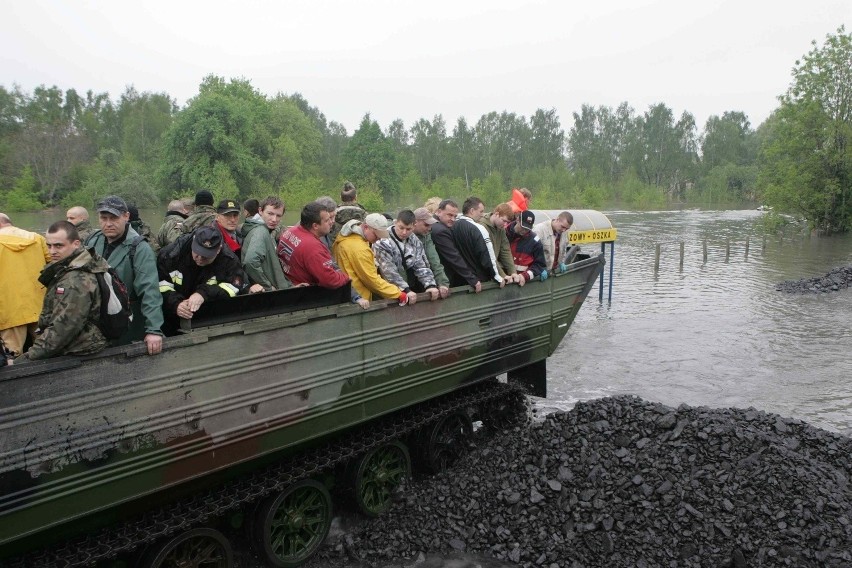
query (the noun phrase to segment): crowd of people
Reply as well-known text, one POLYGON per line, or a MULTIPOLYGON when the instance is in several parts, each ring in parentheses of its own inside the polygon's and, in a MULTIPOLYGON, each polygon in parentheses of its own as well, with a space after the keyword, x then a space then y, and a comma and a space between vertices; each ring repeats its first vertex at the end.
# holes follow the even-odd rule
POLYGON ((192 199, 170 201, 162 226, 155 232, 139 218, 138 210, 119 196, 107 196, 96 206, 98 229, 90 224, 88 211, 80 205, 67 210, 66 219, 51 224, 44 236, 15 227, 8 215, 0 213, 0 347, 2 363, 95 353, 108 346, 143 341, 150 356, 162 352, 163 337, 178 332, 181 320, 191 320, 203 304, 246 294, 255 294, 309 285, 335 290, 350 283, 351 302, 367 310, 374 299, 394 299, 402 306, 448 298, 451 287, 468 286, 478 293, 485 282, 518 286, 566 269, 567 233, 574 220, 567 210, 539 224, 529 209, 530 191, 516 188, 510 201, 488 210, 480 198, 468 197, 460 206, 451 199, 431 198, 422 208, 400 210, 396 217, 367 210, 358 203, 356 186, 347 181, 338 201, 326 195, 302 207, 298 225, 283 227, 285 204, 276 196, 245 201, 221 200, 215 207, 212 192, 200 189, 192 199), (108 272, 117 276, 126 288, 132 315, 127 331, 119 338, 109 341, 99 325, 104 299, 97 276, 108 272))

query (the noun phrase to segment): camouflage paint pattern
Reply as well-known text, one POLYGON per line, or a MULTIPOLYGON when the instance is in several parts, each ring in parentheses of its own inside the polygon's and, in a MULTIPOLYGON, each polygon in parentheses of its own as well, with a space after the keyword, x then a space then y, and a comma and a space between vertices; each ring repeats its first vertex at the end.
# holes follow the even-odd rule
POLYGON ((208 486, 213 480, 236 476, 331 434, 493 376, 543 362, 555 350, 604 264, 603 256, 574 264, 567 273, 522 287, 487 284, 479 295, 458 287, 447 300, 400 307, 393 301, 376 301, 368 311, 344 304, 198 328, 184 335, 165 339, 163 354, 148 358, 142 345, 111 348, 84 359, 68 357, 7 367, 0 371, 0 387, 6 395, 0 401, 0 557, 16 553, 35 538, 39 545, 83 529, 115 522, 123 516, 208 486))

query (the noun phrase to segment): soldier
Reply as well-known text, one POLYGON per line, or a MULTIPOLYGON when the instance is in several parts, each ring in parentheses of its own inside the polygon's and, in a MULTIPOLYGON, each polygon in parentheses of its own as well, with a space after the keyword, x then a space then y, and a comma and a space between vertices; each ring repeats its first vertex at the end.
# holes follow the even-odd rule
POLYGON ((573 215, 567 211, 563 211, 557 217, 551 221, 545 221, 536 225, 534 231, 542 243, 547 269, 552 272, 563 272, 567 270, 567 266, 564 262, 566 253, 568 246, 568 238, 565 234, 571 227, 573 223, 573 215))
POLYGON ((66 213, 66 220, 74 224, 82 243, 91 235, 91 233, 95 230, 91 227, 88 210, 81 206, 73 206, 66 213))
POLYGON ((79 236, 74 225, 67 221, 58 221, 47 228, 46 241, 52 262, 46 266, 39 277, 39 281, 47 288, 41 313, 39 317, 37 335, 33 346, 15 361, 35 360, 64 355, 83 355, 95 353, 105 348, 108 342, 96 324, 100 321, 101 296, 96 274, 107 272, 108 266, 105 260, 81 247, 79 236))
POLYGON ((152 232, 151 227, 140 218, 138 208, 134 205, 128 205, 128 209, 130 217, 129 222, 132 228, 141 236, 150 243, 152 236, 152 232))
POLYGON ((39 275, 47 262, 51 260, 44 236, 15 227, 7 215, 0 213, 0 291, 0 334, 9 350, 16 355, 21 354, 28 338, 34 338, 38 317, 43 304, 44 288, 38 281, 39 275))
POLYGON ((375 295, 388 299, 397 299, 400 305, 415 304, 417 297, 415 293, 405 291, 380 277, 377 270, 375 256, 370 246, 380 238, 388 237, 388 220, 382 215, 375 212, 366 216, 363 222, 353 219, 344 225, 334 243, 332 253, 339 268, 351 278, 353 288, 365 299, 369 301, 375 295))
POLYGON ((271 234, 276 230, 285 211, 285 205, 279 197, 269 196, 259 204, 259 220, 252 217, 246 219, 244 226, 245 236, 241 252, 242 264, 251 282, 263 286, 264 291, 272 291, 290 288, 291 284, 284 274, 276 252, 276 244, 271 234))
POLYGON ((94 232, 86 241, 86 247, 91 248, 107 261, 127 288, 134 316, 127 331, 114 344, 119 345, 141 340, 145 342, 149 355, 161 353, 163 332, 162 300, 159 289, 155 256, 150 246, 130 225, 130 215, 129 208, 124 200, 117 196, 108 196, 99 202, 97 206, 99 217, 100 230, 94 232))
POLYGON ((184 201, 180 199, 175 199, 170 202, 163 222, 155 238, 150 243, 152 248, 155 253, 177 239, 182 233, 183 222, 187 218, 188 214, 184 201))
POLYGON ((357 202, 357 191, 355 185, 348 181, 344 183, 341 193, 341 201, 337 209, 333 225, 327 240, 333 244, 343 225, 349 221, 355 219, 363 221, 367 213, 365 208, 357 202))
POLYGON ((415 216, 413 211, 405 209, 400 211, 394 223, 390 228, 388 237, 378 240, 373 246, 377 266, 383 279, 397 286, 407 293, 411 291, 427 293, 432 301, 439 299, 440 295, 421 241, 412 235, 415 221, 415 216))
POLYGON ((186 218, 183 224, 182 230, 184 234, 190 233, 199 227, 209 225, 212 223, 216 216, 217 210, 213 207, 214 199, 212 194, 209 190, 203 189, 195 193, 194 204, 194 212, 186 218))

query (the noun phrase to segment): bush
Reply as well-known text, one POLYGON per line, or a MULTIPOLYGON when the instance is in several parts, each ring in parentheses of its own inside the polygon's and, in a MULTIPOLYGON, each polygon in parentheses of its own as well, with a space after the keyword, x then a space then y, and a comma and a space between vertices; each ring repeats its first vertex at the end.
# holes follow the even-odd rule
POLYGON ((43 205, 37 197, 38 193, 37 184, 30 167, 26 166, 16 180, 11 190, 4 195, 0 196, 0 203, 7 211, 31 211, 43 209, 43 205))

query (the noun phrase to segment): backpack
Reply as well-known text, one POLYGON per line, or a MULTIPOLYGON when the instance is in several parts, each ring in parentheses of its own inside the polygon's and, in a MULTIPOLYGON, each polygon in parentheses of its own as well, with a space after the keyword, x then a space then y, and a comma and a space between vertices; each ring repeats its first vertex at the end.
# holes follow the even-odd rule
POLYGON ((95 322, 107 340, 114 340, 120 338, 127 330, 132 320, 132 311, 130 307, 129 295, 126 286, 117 275, 113 268, 109 267, 105 273, 95 273, 101 296, 101 305, 99 321, 95 322))

